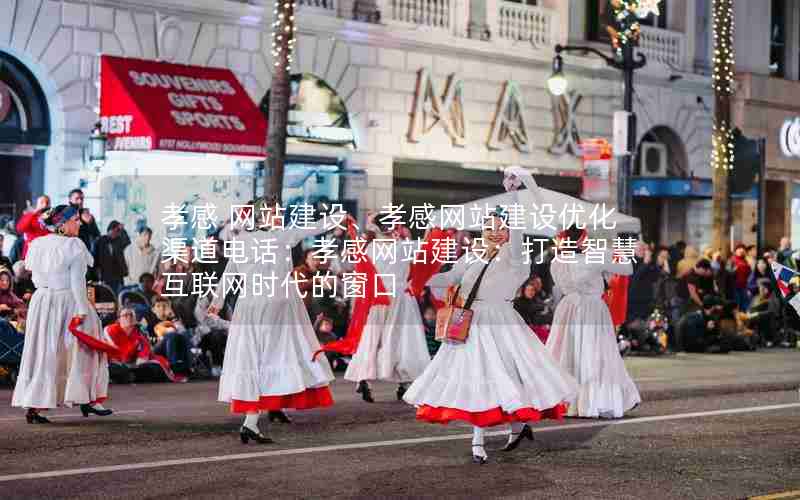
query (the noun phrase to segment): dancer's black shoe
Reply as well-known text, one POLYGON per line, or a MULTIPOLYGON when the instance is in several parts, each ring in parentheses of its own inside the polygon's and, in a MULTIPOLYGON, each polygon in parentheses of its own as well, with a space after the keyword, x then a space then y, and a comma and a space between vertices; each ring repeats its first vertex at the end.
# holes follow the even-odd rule
POLYGON ((398 401, 402 401, 405 393, 406 393, 407 389, 406 385, 400 384, 396 392, 397 399, 398 401))
POLYGON ((40 415, 37 411, 33 409, 29 409, 27 412, 25 417, 28 424, 46 424, 51 423, 49 419, 40 415))
POLYGON ((356 392, 362 395, 362 399, 366 402, 370 403, 374 403, 374 400, 372 396, 371 390, 369 386, 366 381, 360 381, 357 388, 356 392))
MULTIPOLYGON (((481 465, 486 464, 487 462, 488 457, 481 455, 477 454, 473 451, 472 461, 474 464, 481 465)), ((473 445, 473 449, 476 448, 483 448, 483 445, 473 445)))
POLYGON ((268 416, 270 422, 274 422, 277 421, 284 424, 291 424, 292 422, 290 418, 282 411, 269 411, 268 416))
POLYGON ((526 438, 532 441, 534 440, 532 429, 526 424, 520 432, 515 438, 507 443, 502 449, 502 451, 512 451, 516 449, 522 441, 522 440, 526 438))
POLYGON ((98 409, 91 405, 87 404, 83 404, 79 406, 81 411, 84 417, 88 417, 90 413, 99 416, 109 416, 114 412, 110 409, 98 409))
POLYGON ((265 436, 259 432, 258 433, 243 425, 240 430, 240 439, 243 444, 248 444, 249 440, 253 440, 258 444, 271 444, 275 442, 269 437, 265 436))

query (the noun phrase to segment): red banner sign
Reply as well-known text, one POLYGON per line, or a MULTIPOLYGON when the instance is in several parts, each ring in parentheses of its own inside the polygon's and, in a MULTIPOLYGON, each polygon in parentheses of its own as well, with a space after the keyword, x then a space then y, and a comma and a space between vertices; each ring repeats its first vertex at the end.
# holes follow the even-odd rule
POLYGON ((103 132, 109 136, 108 150, 160 150, 264 157, 266 153, 265 144, 267 124, 265 119, 233 73, 226 69, 182 65, 103 55, 101 59, 100 121, 103 132))
POLYGON ((589 139, 581 142, 583 166, 582 193, 581 197, 585 200, 595 202, 607 201, 611 197, 610 186, 610 170, 612 154, 611 145, 604 139, 589 139))

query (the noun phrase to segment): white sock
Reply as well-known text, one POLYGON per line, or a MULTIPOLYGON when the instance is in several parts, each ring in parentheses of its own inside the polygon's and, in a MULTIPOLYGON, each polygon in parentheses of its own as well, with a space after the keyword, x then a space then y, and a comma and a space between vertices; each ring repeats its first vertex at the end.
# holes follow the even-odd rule
POLYGON ((526 423, 520 422, 512 422, 510 425, 510 432, 508 442, 511 443, 522 431, 526 423))
POLYGON ((486 458, 489 457, 484 448, 484 441, 485 429, 475 426, 473 428, 472 450, 472 454, 486 458))
POLYGON ((259 419, 260 415, 259 413, 247 413, 243 423, 243 427, 246 427, 254 432, 259 433, 261 432, 258 426, 259 419))
POLYGON ((102 404, 98 402, 99 403, 90 404, 93 408, 99 410, 103 410, 105 409, 103 405, 102 404))

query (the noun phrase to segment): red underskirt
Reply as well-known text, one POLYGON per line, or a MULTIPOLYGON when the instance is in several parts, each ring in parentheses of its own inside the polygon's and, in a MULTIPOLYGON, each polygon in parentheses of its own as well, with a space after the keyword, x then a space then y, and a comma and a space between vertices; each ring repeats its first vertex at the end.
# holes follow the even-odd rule
POLYGON ((433 407, 424 404, 417 409, 416 419, 432 423, 446 424, 457 420, 466 422, 479 427, 488 427, 515 422, 531 422, 546 419, 561 419, 567 414, 567 404, 560 404, 552 408, 544 410, 539 410, 532 408, 523 408, 512 413, 506 413, 499 407, 490 410, 479 412, 470 412, 453 408, 433 407))
POLYGON ((245 413, 251 413, 261 411, 278 411, 284 409, 293 409, 302 410, 323 407, 327 407, 333 405, 333 400, 330 388, 327 386, 319 388, 311 388, 299 393, 277 396, 261 396, 258 401, 243 401, 234 399, 231 404, 231 411, 238 414, 245 413))

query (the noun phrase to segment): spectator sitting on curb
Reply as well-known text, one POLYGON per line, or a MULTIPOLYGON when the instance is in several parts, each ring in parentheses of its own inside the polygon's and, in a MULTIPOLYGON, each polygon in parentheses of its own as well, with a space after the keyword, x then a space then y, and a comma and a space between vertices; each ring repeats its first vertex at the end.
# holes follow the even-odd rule
POLYGON ((185 382, 187 378, 174 375, 166 358, 154 354, 150 348, 150 344, 146 336, 140 329, 135 320, 135 312, 129 308, 124 308, 120 312, 118 321, 106 327, 105 332, 118 349, 118 353, 111 358, 110 369, 112 380, 117 383, 138 382, 158 382, 166 380, 177 382, 185 382))
POLYGON ((755 330, 763 342, 765 347, 771 347, 779 342, 782 347, 789 347, 788 343, 783 340, 778 338, 780 327, 781 310, 782 306, 780 301, 773 292, 772 284, 769 278, 763 278, 758 280, 758 294, 754 299, 748 311, 747 321, 747 325, 755 330))
POLYGON ((730 351, 730 341, 727 337, 720 335, 719 324, 719 318, 722 308, 722 302, 716 296, 710 295, 704 298, 702 308, 697 311, 687 313, 679 322, 676 329, 677 335, 677 344, 682 347, 688 352, 699 353, 726 353, 730 351))

